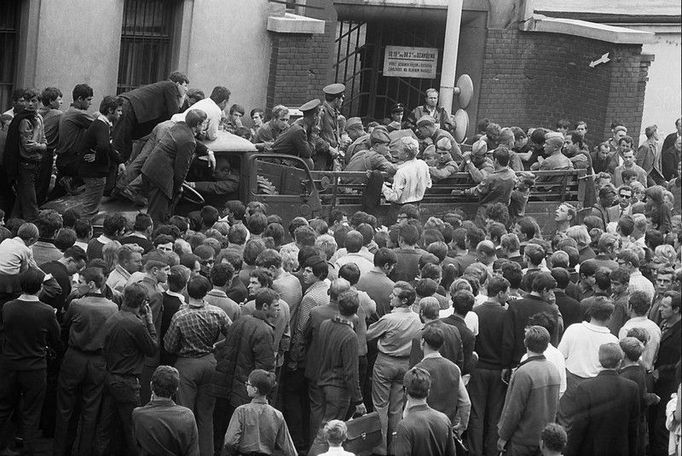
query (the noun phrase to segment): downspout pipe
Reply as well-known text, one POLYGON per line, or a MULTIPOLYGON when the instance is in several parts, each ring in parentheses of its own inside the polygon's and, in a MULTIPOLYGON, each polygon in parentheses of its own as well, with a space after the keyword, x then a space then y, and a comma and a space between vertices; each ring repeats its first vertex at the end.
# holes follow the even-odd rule
POLYGON ((463 0, 449 0, 448 4, 442 66, 439 99, 439 103, 448 113, 452 113, 458 51, 462 16, 463 0))

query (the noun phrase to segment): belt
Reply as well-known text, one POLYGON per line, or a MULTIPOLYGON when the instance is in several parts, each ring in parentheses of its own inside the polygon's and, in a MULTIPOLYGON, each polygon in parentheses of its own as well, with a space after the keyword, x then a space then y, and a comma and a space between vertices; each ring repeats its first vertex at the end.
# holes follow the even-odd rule
POLYGON ((84 350, 78 347, 69 345, 69 348, 83 354, 95 356, 99 356, 103 355, 103 351, 102 349, 94 350, 84 350))
POLYGON ((399 356, 395 355, 388 354, 383 352, 379 352, 380 354, 385 356, 388 357, 399 359, 409 359, 410 355, 399 356))

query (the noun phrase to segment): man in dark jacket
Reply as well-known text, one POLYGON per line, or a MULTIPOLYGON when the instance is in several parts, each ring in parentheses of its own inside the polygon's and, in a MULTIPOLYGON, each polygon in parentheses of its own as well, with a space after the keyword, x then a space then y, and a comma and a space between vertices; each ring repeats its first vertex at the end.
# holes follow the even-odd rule
POLYGON ((187 76, 178 72, 174 72, 169 75, 169 79, 140 87, 120 95, 124 100, 122 117, 115 127, 113 134, 114 148, 119 151, 124 161, 128 160, 132 151, 132 141, 147 136, 158 123, 168 120, 172 115, 177 113, 184 100, 189 82, 187 76))
POLYGON ((82 212, 82 217, 91 218, 98 213, 100 201, 105 191, 106 177, 110 172, 111 168, 115 168, 122 160, 111 144, 111 133, 113 126, 122 114, 123 98, 105 95, 100 105, 98 118, 91 123, 84 136, 79 149, 79 174, 85 183, 85 191, 82 212))
POLYGON ((570 423, 568 430, 568 442, 566 456, 633 456, 637 454, 637 437, 640 408, 640 399, 637 384, 618 375, 617 371, 624 354, 617 343, 609 343, 599 346, 599 361, 604 369, 596 377, 586 380, 578 385, 573 403, 568 412, 570 423))
POLYGON ((312 158, 315 152, 316 146, 315 136, 313 131, 319 121, 320 103, 320 99, 314 99, 302 105, 299 109, 303 114, 303 118, 297 120, 287 129, 279 135, 272 145, 271 152, 297 156, 306 161, 311 169, 313 168, 313 162, 312 158))
MULTIPOLYGON (((507 369, 515 367, 519 362, 525 351, 523 344, 524 332, 529 317, 540 312, 547 312, 552 316, 558 329, 558 320, 559 316, 555 306, 550 304, 554 299, 554 290, 557 284, 553 277, 549 273, 541 272, 536 275, 533 280, 531 293, 525 298, 514 301, 509 307, 504 324, 502 344, 502 364, 507 369)), ((552 340, 557 339, 556 334, 552 334, 552 340)))
POLYGON ((191 110, 186 115, 185 122, 178 122, 169 129, 152 152, 142 168, 143 181, 150 188, 148 213, 156 224, 164 222, 171 216, 174 201, 180 194, 181 187, 187 174, 197 146, 196 138, 203 130, 207 116, 203 111, 191 110))
POLYGON ((279 312, 279 296, 273 290, 267 288, 257 291, 255 302, 256 310, 250 315, 241 316, 231 327, 225 339, 216 345, 215 354, 217 363, 212 387, 212 391, 216 398, 214 413, 214 448, 223 448, 223 439, 232 414, 236 408, 249 402, 249 398, 245 386, 249 373, 255 369, 263 369, 274 373, 275 361, 274 332, 272 323, 279 312))

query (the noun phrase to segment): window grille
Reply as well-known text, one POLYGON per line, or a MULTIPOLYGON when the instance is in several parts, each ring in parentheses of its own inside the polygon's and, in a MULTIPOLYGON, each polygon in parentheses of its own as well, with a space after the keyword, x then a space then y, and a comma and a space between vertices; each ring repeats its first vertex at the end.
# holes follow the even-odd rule
POLYGON ((140 86, 167 79, 171 69, 173 41, 179 0, 125 0, 122 27, 118 77, 117 93, 129 91, 140 86))
POLYGON ((15 0, 0 0, 0 112, 3 112, 11 107, 11 94, 15 87, 18 47, 19 2, 15 0))

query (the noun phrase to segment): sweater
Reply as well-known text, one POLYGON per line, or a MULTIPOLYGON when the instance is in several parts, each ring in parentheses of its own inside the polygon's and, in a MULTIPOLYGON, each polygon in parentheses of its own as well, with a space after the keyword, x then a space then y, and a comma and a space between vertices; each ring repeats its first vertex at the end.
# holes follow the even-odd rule
POLYGON ((47 365, 46 356, 46 346, 54 347, 59 343, 60 328, 56 318, 55 310, 51 306, 39 301, 35 296, 22 295, 17 299, 5 303, 0 312, 0 327, 2 331, 0 338, 1 347, 0 352, 0 371, 6 373, 8 369, 19 371, 30 371, 46 369, 47 365))
POLYGON ((560 383, 559 374, 555 366, 542 355, 529 357, 514 373, 511 378, 502 412, 498 425, 499 438, 520 445, 537 445, 540 440, 541 433, 547 423, 554 422, 558 407, 560 383))

